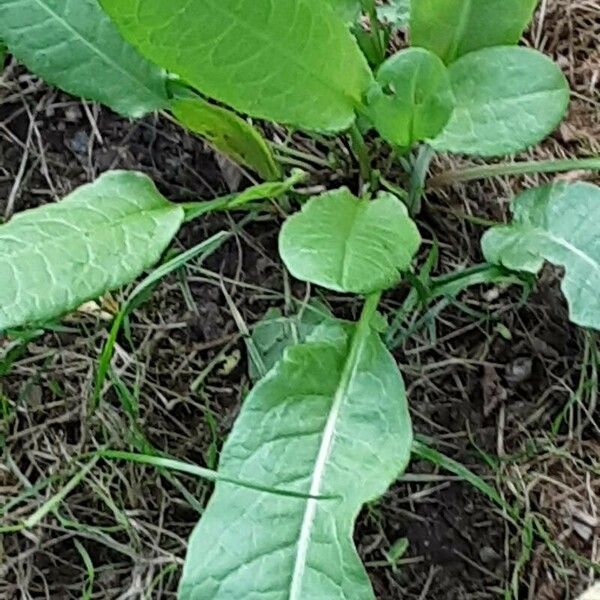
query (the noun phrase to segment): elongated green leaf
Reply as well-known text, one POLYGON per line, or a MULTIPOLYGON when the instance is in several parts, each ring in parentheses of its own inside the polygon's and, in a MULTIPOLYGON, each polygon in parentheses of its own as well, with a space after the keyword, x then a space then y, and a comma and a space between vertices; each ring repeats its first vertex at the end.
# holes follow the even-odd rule
POLYGON ((248 123, 231 111, 209 103, 199 97, 193 98, 177 98, 171 104, 171 111, 181 124, 204 137, 218 150, 239 164, 246 166, 255 171, 266 180, 272 180, 280 178, 280 170, 277 165, 266 141, 258 131, 248 123))
POLYGON ((0 68, 2 68, 6 59, 6 55, 7 51, 6 45, 0 40, 0 68))
POLYGON ((484 254, 489 261, 517 271, 522 271, 537 274, 542 267, 545 260, 565 268, 565 273, 562 289, 569 303, 571 320, 582 326, 600 329, 600 228, 600 188, 586 183, 567 184, 561 183, 527 191, 516 198, 512 203, 513 220, 512 224, 491 229, 483 236, 482 245, 484 254))
POLYGON ((387 141, 402 147, 408 147, 417 142, 436 136, 448 122, 454 109, 454 98, 448 72, 442 61, 434 54, 422 48, 410 48, 399 52, 390 58, 382 65, 377 74, 377 86, 373 87, 368 96, 368 115, 379 132, 387 141))
POLYGON ((96 182, 81 187, 60 202, 19 213, 7 224, 0 227, 0 330, 30 322, 46 320, 77 307, 85 301, 129 282, 157 261, 183 221, 184 211, 161 196, 150 179, 140 173, 115 171, 101 176, 96 182))
POLYGON ((342 130, 350 125, 372 78, 365 60, 344 23, 323 0, 203 0, 195 3, 183 0, 101 0, 102 4, 117 24, 125 37, 152 60, 179 75, 203 93, 252 116, 318 130, 342 130))
POLYGON ((288 219, 282 228, 279 241, 280 254, 286 266, 295 277, 337 291, 366 294, 394 286, 400 279, 402 271, 407 270, 420 244, 420 234, 402 202, 390 194, 382 194, 374 201, 360 200, 353 196, 345 187, 310 200, 300 212, 288 219))
POLYGON ((404 387, 394 360, 365 321, 360 324, 350 343, 342 329, 334 336, 329 328, 327 339, 288 348, 281 363, 251 391, 221 455, 220 472, 230 477, 242 478, 313 495, 339 497, 331 500, 302 500, 265 494, 220 482, 190 541, 179 596, 181 600, 230 600, 234 598, 267 598, 291 600, 375 600, 372 588, 352 541, 354 520, 363 503, 378 498, 404 469, 409 459, 412 435, 404 387))
POLYGON ((472 51, 486 47, 517 44, 532 15, 538 0, 412 0, 410 29, 412 45, 426 48, 434 52, 448 63, 472 51))
POLYGON ((534 50, 520 47, 497 47, 483 49, 465 56, 450 66, 449 70, 456 101, 455 111, 446 128, 431 143, 435 150, 484 156, 494 156, 520 151, 538 142, 551 132, 559 123, 566 111, 569 99, 569 88, 565 77, 557 65, 544 55, 534 50))
POLYGON ((11 52, 31 70, 53 84, 72 94, 103 103, 120 113, 134 117, 166 107, 168 101, 164 73, 159 68, 145 60, 137 51, 124 41, 108 17, 102 10, 96 0, 0 0, 0 34, 11 52))

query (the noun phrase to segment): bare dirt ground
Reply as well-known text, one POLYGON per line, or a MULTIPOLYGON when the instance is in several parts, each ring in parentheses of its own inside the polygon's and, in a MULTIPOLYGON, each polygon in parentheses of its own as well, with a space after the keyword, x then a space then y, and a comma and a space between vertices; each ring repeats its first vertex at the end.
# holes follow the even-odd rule
MULTIPOLYGON (((197 464, 215 467, 220 447, 249 388, 242 322, 251 329, 271 306, 287 310, 292 296, 303 298, 308 290, 286 277, 277 257, 275 241, 281 218, 272 215, 248 225, 210 256, 165 279, 133 314, 117 345, 113 376, 96 408, 89 403, 95 372, 110 320, 100 309, 67 318, 50 331, 0 339, 0 528, 0 599, 174 599, 187 538, 212 490, 207 482, 146 466, 90 458, 97 449, 156 449, 197 464), (239 313, 236 318, 225 298, 229 297, 239 313)), ((423 461, 413 460, 406 476, 360 516, 355 536, 379 599, 451 600, 466 599, 565 600, 574 598, 600 576, 600 432, 596 408, 600 357, 597 334, 571 327, 559 289, 559 273, 549 268, 525 304, 518 288, 478 287, 420 313, 393 350, 406 379, 416 432, 494 486, 518 516, 517 523, 468 483, 423 461), (385 554, 403 536, 409 539, 408 550, 397 565, 391 565, 385 554)), ((2 216, 57 199, 109 168, 142 169, 173 200, 208 198, 227 191, 231 178, 204 144, 159 116, 131 123, 97 107, 60 95, 12 63, 0 78, 0 212, 2 216)), ((526 41, 558 60, 571 82, 573 94, 569 117, 551 139, 529 154, 536 158, 600 154, 600 3, 593 0, 544 0, 526 41)), ((434 275, 480 263, 480 219, 503 220, 513 192, 543 181, 537 177, 518 177, 449 187, 429 193, 419 222, 428 250, 436 240, 441 255, 434 275)), ((187 249, 218 230, 232 230, 235 220, 221 215, 185 227, 176 244, 187 249)), ((336 313, 351 317, 357 308, 349 299, 324 296, 336 313)), ((402 288, 386 296, 384 306, 391 321, 407 292, 402 288)), ((431 169, 436 173, 462 165, 460 160, 441 157, 431 169)), ((128 297, 124 289, 105 301, 104 313, 128 297)), ((323 154, 325 149, 298 137, 297 144, 323 154)), ((328 186, 353 178, 343 171, 328 186)), ((323 173, 314 173, 314 185, 324 185, 323 173)), ((600 178, 576 174, 600 184, 600 178)))

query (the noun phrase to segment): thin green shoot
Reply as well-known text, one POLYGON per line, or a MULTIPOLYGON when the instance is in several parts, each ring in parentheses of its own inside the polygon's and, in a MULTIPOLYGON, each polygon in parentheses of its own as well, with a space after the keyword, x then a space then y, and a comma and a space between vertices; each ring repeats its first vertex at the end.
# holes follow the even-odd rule
POLYGON ((221 231, 190 249, 176 256, 154 270, 136 286, 118 313, 115 318, 99 359, 94 391, 92 398, 92 408, 96 407, 102 391, 102 387, 106 378, 112 358, 117 338, 126 316, 136 308, 138 300, 144 293, 148 289, 172 272, 180 268, 193 259, 201 255, 203 260, 217 250, 234 233, 221 231))
POLYGON ((85 547, 76 539, 74 539, 74 544, 81 557, 85 567, 86 573, 86 581, 82 593, 81 600, 92 600, 93 592, 93 588, 95 577, 95 569, 91 558, 85 547))
POLYGON ((579 159, 557 159, 538 161, 528 161, 476 166, 463 169, 447 171, 433 177, 427 182, 427 189, 434 189, 461 182, 500 176, 547 173, 554 173, 581 170, 600 170, 600 157, 579 159))
POLYGON ((441 453, 433 448, 421 437, 417 437, 413 443, 412 451, 414 455, 446 470, 456 475, 477 489, 502 510, 506 516, 513 524, 517 525, 519 521, 519 515, 498 492, 498 491, 469 469, 460 463, 441 453))
POLYGON ((96 457, 111 460, 121 460, 163 468, 188 474, 214 482, 219 481, 254 490, 282 496, 300 499, 325 500, 337 500, 339 496, 331 495, 315 495, 305 494, 291 490, 271 487, 227 476, 216 471, 174 459, 154 455, 140 454, 122 451, 105 450, 98 453, 96 457))

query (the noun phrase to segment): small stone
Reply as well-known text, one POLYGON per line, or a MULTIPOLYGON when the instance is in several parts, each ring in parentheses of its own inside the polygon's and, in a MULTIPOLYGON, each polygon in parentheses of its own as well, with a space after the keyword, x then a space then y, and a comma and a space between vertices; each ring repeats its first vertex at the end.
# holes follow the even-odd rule
POLYGON ((489 546, 485 546, 480 549, 479 553, 479 557, 482 563, 487 564, 492 564, 498 561, 500 558, 499 554, 495 550, 489 546))
POLYGON ((522 357, 516 359, 506 366, 505 380, 510 384, 514 385, 522 383, 531 377, 532 371, 532 359, 529 357, 522 357))

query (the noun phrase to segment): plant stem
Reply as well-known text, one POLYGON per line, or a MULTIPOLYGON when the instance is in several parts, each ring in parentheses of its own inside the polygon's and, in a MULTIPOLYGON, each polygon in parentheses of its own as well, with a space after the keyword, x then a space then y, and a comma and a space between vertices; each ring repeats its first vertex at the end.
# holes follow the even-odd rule
POLYGON ((188 222, 208 213, 222 211, 243 209, 249 203, 279 196, 288 191, 296 184, 302 181, 306 178, 306 172, 296 169, 292 173, 286 180, 277 182, 268 182, 251 187, 239 193, 225 196, 205 201, 193 202, 181 204, 185 212, 185 222, 188 222))
POLYGON ((301 160, 310 163, 326 168, 331 168, 332 166, 331 162, 325 159, 303 151, 298 150, 294 148, 286 146, 282 144, 270 143, 271 148, 276 152, 286 154, 290 156, 301 160))
POLYGON ((349 131, 352 149, 359 163, 360 175, 363 182, 369 182, 371 175, 371 160, 363 137, 356 123, 354 123, 349 131))
POLYGON ((374 0, 362 0, 361 4, 363 9, 367 14, 370 26, 371 36, 374 41, 374 46, 377 52, 377 67, 384 62, 386 55, 386 49, 383 42, 383 34, 377 14, 377 8, 374 0))
POLYGON ((490 165, 485 165, 444 172, 430 179, 427 185, 429 189, 437 188, 459 182, 498 176, 572 171, 573 170, 600 170, 600 157, 581 159, 567 159, 536 161, 528 161, 512 163, 505 163, 490 165))
POLYGON ((421 201, 425 187, 425 182, 431 161, 435 152, 429 145, 422 145, 419 149, 417 156, 413 164, 410 176, 410 183, 407 204, 411 216, 417 215, 421 209, 421 201))

